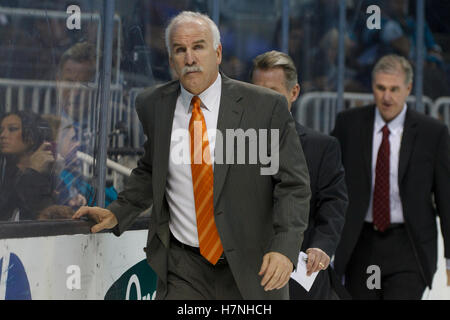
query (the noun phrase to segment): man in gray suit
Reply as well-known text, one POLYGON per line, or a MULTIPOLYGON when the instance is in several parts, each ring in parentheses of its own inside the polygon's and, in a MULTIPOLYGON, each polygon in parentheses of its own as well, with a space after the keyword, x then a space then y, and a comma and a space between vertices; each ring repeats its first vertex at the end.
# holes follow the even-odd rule
POLYGON ((219 29, 207 16, 191 12, 183 12, 172 20, 166 30, 166 40, 170 65, 180 79, 143 92, 136 100, 136 108, 146 136, 145 153, 130 177, 125 189, 107 209, 83 207, 75 214, 74 219, 88 214, 99 223, 92 227, 92 232, 113 227, 116 235, 123 233, 140 213, 153 205, 146 248, 147 260, 158 276, 157 299, 289 299, 289 292, 287 284, 297 260, 308 218, 310 191, 307 167, 293 121, 283 96, 269 90, 230 79, 218 71, 222 56, 219 29), (258 133, 259 155, 263 149, 270 157, 270 167, 277 169, 269 175, 263 173, 269 164, 264 158, 254 163, 255 144, 253 133, 258 133), (201 131, 199 150, 195 139, 197 127, 201 131), (245 132, 244 138, 230 135, 229 132, 245 132), (180 161, 186 148, 190 156, 187 161, 180 161), (198 150, 204 159, 197 162, 198 150), (205 224, 209 232, 205 236, 205 224), (234 141, 241 142, 236 148, 234 141))

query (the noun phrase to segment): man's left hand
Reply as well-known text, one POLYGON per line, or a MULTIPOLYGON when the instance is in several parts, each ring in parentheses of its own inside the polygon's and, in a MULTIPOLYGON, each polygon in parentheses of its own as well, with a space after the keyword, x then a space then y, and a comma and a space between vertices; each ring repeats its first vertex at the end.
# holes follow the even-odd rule
POLYGON ((308 256, 307 269, 307 276, 309 276, 313 273, 321 270, 325 270, 329 265, 330 261, 330 257, 322 250, 318 248, 310 248, 306 250, 306 252, 308 256))
POLYGON ((274 289, 280 289, 284 287, 287 283, 293 270, 293 265, 290 259, 283 255, 277 252, 270 252, 265 254, 263 258, 263 262, 259 274, 260 276, 264 276, 261 282, 261 284, 266 292, 274 289))

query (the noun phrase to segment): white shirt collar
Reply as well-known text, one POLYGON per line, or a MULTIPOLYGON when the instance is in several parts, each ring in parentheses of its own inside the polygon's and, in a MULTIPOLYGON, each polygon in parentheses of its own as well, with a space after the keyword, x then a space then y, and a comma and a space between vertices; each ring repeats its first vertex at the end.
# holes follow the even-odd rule
POLYGON ((390 133, 395 135, 401 132, 402 131, 406 115, 407 107, 406 103, 405 103, 401 112, 392 120, 388 123, 385 122, 380 113, 377 107, 375 107, 375 123, 374 127, 375 133, 379 133, 386 123, 390 132, 390 133))
MULTIPOLYGON (((218 107, 215 102, 217 98, 221 91, 221 76, 219 72, 217 77, 213 84, 201 93, 198 95, 202 102, 202 106, 206 108, 209 111, 214 111, 218 107)), ((192 98, 194 95, 186 90, 180 82, 181 90, 181 96, 186 113, 189 113, 191 109, 190 105, 192 98)))

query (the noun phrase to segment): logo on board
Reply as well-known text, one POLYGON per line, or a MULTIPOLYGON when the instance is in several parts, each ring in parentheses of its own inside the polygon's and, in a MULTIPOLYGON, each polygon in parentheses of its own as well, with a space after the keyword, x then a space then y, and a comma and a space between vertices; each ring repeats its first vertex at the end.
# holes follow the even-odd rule
POLYGON ((155 298, 157 279, 156 273, 153 270, 147 263, 146 258, 129 269, 110 287, 105 296, 105 300, 152 300, 155 298))
POLYGON ((29 283, 27 275, 24 267, 21 261, 17 255, 13 253, 8 253, 0 258, 0 300, 31 300, 31 295, 29 283))

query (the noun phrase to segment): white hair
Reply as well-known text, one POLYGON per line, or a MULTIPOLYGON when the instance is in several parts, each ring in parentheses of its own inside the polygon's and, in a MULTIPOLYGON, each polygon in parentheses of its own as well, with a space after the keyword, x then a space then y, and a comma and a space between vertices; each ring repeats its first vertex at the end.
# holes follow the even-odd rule
POLYGON ((172 19, 167 27, 165 31, 165 42, 169 57, 171 56, 170 39, 171 34, 173 29, 177 24, 182 23, 195 21, 202 20, 207 24, 212 34, 213 46, 216 51, 220 43, 220 33, 217 26, 207 15, 196 12, 188 11, 183 11, 172 19))

